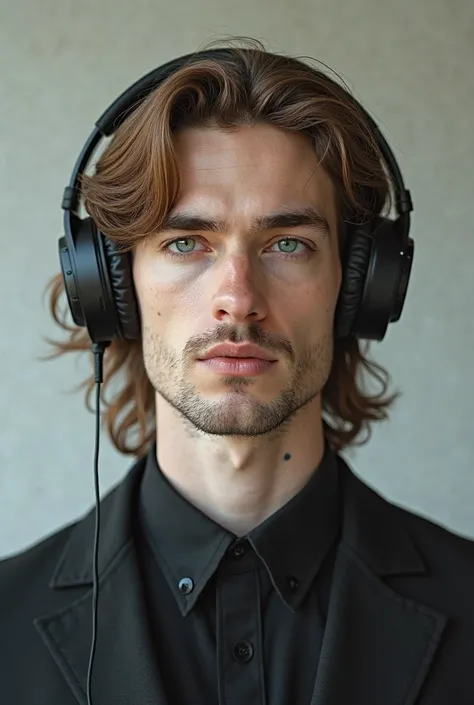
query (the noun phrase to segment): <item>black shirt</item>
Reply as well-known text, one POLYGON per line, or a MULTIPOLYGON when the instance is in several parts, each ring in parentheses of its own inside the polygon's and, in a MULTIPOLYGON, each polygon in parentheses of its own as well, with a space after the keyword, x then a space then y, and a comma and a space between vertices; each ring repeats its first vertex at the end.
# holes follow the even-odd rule
POLYGON ((340 508, 337 458, 326 448, 323 460, 299 493, 257 527, 241 538, 220 526, 182 496, 167 479, 157 464, 155 443, 148 456, 140 490, 137 546, 150 628, 156 651, 156 673, 171 705, 310 705, 314 687, 325 626, 332 573, 340 532, 340 508))

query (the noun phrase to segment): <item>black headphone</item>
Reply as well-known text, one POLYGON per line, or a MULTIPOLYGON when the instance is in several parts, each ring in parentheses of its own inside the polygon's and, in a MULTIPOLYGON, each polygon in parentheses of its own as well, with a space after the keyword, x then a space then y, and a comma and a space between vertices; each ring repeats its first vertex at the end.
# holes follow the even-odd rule
MULTIPOLYGON (((102 138, 110 136, 159 84, 184 65, 195 59, 208 58, 223 59, 232 55, 232 50, 223 48, 184 55, 161 66, 145 75, 120 95, 95 123, 95 127, 77 159, 69 184, 65 189, 62 203, 65 235, 59 239, 60 263, 70 310, 75 324, 87 327, 92 343, 108 343, 117 338, 136 340, 141 337, 139 311, 132 275, 132 262, 130 254, 121 252, 115 243, 100 232, 91 218, 81 219, 77 214, 79 203, 79 177, 86 169, 96 146, 102 138)), ((413 209, 410 193, 405 187, 397 161, 375 122, 362 106, 348 94, 361 110, 381 152, 393 186, 396 220, 377 216, 364 225, 344 224, 347 240, 343 261, 343 278, 337 306, 334 331, 337 338, 353 337, 382 341, 389 323, 398 321, 401 315, 408 286, 414 252, 414 241, 409 237, 410 213, 413 209)))

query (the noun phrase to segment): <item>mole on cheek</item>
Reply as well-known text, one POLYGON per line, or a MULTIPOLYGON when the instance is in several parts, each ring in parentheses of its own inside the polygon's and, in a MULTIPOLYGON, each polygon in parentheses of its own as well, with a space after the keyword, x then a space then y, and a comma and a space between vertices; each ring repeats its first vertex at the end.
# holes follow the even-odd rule
POLYGON ((291 457, 292 456, 288 453, 285 453, 284 458, 285 461, 289 460, 291 457))

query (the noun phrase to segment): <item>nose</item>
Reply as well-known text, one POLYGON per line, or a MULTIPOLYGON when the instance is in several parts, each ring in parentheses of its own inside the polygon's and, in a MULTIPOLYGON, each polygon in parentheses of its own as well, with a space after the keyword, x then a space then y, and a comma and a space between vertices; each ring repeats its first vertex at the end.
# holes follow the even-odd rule
POLYGON ((258 268, 258 263, 247 254, 233 253, 228 256, 222 266, 216 270, 212 285, 214 289, 212 297, 212 313, 215 319, 238 323, 250 320, 254 322, 265 318, 267 314, 266 300, 263 292, 264 280, 263 274, 258 268))

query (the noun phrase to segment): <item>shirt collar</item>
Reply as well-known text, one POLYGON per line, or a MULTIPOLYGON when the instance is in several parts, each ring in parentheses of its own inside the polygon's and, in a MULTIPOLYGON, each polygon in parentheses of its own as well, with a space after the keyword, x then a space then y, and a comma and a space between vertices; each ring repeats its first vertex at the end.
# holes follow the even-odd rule
POLYGON ((217 524, 180 494, 164 475, 157 462, 155 441, 149 451, 140 488, 139 513, 141 525, 147 540, 176 598, 183 616, 191 609, 227 551, 233 550, 236 544, 248 542, 267 569, 273 584, 282 599, 292 611, 296 610, 312 583, 329 549, 339 533, 341 518, 340 512, 338 466, 336 457, 326 445, 323 458, 303 488, 290 500, 258 526, 241 538, 217 524))

